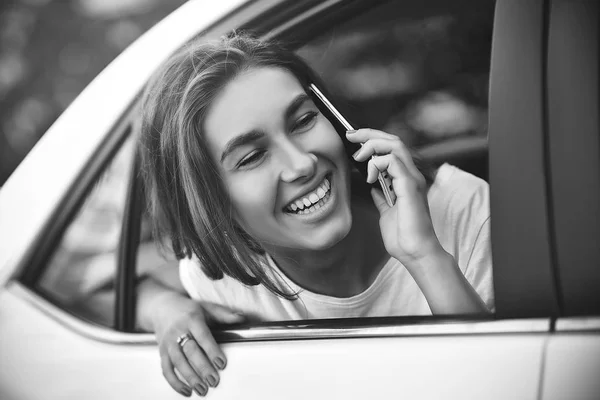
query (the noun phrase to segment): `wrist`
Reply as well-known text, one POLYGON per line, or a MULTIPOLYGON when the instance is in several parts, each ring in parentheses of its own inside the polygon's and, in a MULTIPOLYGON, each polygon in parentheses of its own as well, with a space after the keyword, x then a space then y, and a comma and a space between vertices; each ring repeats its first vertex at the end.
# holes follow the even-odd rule
POLYGON ((400 260, 407 269, 420 269, 432 265, 436 265, 441 261, 445 261, 450 254, 446 252, 437 239, 436 237, 435 240, 428 241, 427 243, 423 243, 419 250, 409 254, 404 255, 403 259, 395 257, 400 260))
POLYGON ((450 274, 461 273, 452 255, 447 252, 440 245, 428 252, 422 257, 416 258, 406 265, 405 266, 417 282, 429 282, 433 280, 444 279, 450 274))

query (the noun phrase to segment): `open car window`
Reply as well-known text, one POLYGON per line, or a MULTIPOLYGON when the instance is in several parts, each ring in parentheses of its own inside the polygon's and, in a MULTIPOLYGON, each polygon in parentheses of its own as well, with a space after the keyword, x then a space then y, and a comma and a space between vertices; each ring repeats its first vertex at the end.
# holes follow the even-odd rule
MULTIPOLYGON (((422 151, 436 166, 448 161, 477 176, 487 179, 487 102, 494 6, 494 1, 474 2, 466 1, 457 6, 432 2, 438 6, 431 8, 408 5, 404 2, 387 2, 333 27, 299 47, 297 51, 320 75, 330 91, 342 99, 353 121, 362 126, 377 128, 396 134, 412 147, 422 151)), ((154 252, 149 241, 142 245, 149 255, 154 252)), ((172 262, 163 268, 177 269, 176 263, 172 262)), ((138 270, 143 265, 138 262, 138 270)))
MULTIPOLYGON (((408 144, 424 151, 446 141, 459 144, 432 157, 433 162, 449 161, 474 174, 486 178, 487 96, 494 1, 475 2, 465 1, 452 6, 433 1, 438 7, 409 8, 404 2, 387 2, 331 28, 298 49, 298 53, 320 74, 332 92, 343 97, 352 113, 352 118, 362 126, 378 128, 397 134, 408 144), (471 152, 473 141, 484 144, 471 152), (471 164, 473 153, 479 158, 471 164)), ((62 238, 57 249, 35 288, 61 307, 85 319, 107 326, 114 326, 115 288, 117 253, 123 219, 128 180, 133 162, 133 138, 128 140, 94 188, 62 238)), ((168 268, 176 268, 176 263, 156 247, 148 230, 147 216, 143 216, 136 267, 136 276, 150 272, 160 275, 168 268)))

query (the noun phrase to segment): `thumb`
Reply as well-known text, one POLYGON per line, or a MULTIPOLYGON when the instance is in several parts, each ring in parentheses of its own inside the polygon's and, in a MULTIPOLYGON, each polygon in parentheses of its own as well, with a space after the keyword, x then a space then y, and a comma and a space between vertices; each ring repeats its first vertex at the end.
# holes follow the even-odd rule
POLYGON ((381 190, 375 188, 371 188, 371 193, 374 203, 380 214, 381 215, 390 208, 381 190))
POLYGON ((228 324, 241 323, 246 321, 246 317, 241 313, 235 311, 227 307, 218 304, 208 303, 203 304, 206 313, 208 318, 211 322, 221 324, 228 324))

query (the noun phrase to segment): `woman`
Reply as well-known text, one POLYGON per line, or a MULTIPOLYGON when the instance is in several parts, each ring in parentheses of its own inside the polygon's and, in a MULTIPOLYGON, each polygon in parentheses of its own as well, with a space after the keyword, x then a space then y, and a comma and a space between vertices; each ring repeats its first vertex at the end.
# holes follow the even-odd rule
POLYGON ((440 168, 430 185, 412 160, 410 152, 396 136, 369 128, 346 132, 346 140, 364 145, 352 157, 368 164, 367 183, 375 183, 380 172, 389 173, 397 200, 391 208, 379 190, 371 190, 372 200, 351 195, 351 166, 340 136, 308 96, 308 84, 318 81, 307 65, 293 54, 275 45, 238 34, 215 43, 192 43, 171 58, 155 76, 144 95, 141 139, 142 167, 159 237, 167 237, 179 261, 181 284, 198 304, 148 279, 140 288, 140 315, 144 326, 157 332, 165 377, 178 392, 190 396, 192 390, 175 376, 174 366, 200 396, 218 384, 218 370, 225 368, 226 360, 207 327, 211 320, 224 323, 240 322, 244 318, 264 320, 399 315, 487 313, 493 306, 487 185, 483 181, 446 164, 440 168))

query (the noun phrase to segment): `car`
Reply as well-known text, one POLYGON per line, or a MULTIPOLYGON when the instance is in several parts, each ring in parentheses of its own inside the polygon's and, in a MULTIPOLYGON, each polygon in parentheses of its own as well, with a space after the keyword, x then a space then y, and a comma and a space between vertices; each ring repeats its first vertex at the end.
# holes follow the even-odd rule
POLYGON ((154 334, 140 331, 136 324, 136 278, 173 266, 173 260, 151 242, 135 144, 140 94, 152 73, 172 52, 193 38, 213 39, 237 29, 288 42, 348 101, 348 107, 362 123, 397 133, 431 163, 450 162, 487 180, 490 184, 495 305, 493 316, 393 316, 382 318, 336 319, 257 323, 214 329, 214 334, 229 358, 219 386, 207 395, 215 399, 307 399, 417 398, 422 399, 599 399, 600 391, 600 179, 598 2, 590 0, 402 0, 223 0, 216 2, 196 0, 184 4, 126 49, 78 97, 44 135, 0 190, 0 398, 5 399, 179 399, 163 377, 154 334))

